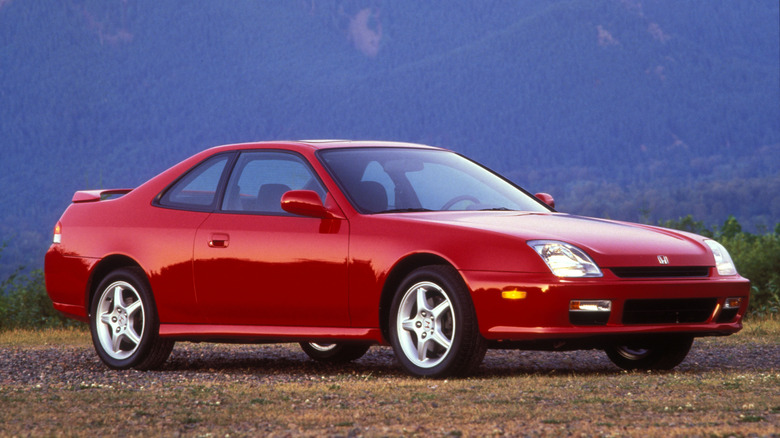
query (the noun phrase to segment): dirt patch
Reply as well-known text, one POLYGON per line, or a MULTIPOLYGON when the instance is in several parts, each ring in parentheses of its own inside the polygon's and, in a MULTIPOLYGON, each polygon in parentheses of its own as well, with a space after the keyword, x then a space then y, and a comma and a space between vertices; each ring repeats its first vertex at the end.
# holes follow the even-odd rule
POLYGON ((388 436, 411 435, 467 436, 604 435, 693 435, 778 436, 780 427, 780 345, 758 342, 735 344, 719 339, 698 340, 687 359, 671 373, 627 373, 615 367, 600 350, 557 353, 517 351, 490 351, 478 373, 467 379, 433 380, 410 378, 398 367, 389 347, 372 347, 364 357, 348 365, 324 366, 308 359, 297 345, 246 345, 178 344, 162 371, 109 371, 98 359, 92 348, 81 346, 0 347, 0 435, 83 435, 121 432, 127 435, 240 436, 260 435, 279 436, 388 436))

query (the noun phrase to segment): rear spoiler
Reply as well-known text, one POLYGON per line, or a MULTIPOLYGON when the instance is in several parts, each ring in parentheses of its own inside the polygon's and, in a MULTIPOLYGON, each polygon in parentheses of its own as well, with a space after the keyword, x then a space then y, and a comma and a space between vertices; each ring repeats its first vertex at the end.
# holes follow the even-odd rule
POLYGON ((94 202, 105 200, 124 195, 133 190, 134 189, 107 189, 105 190, 93 190, 77 191, 73 196, 72 201, 73 203, 94 202))

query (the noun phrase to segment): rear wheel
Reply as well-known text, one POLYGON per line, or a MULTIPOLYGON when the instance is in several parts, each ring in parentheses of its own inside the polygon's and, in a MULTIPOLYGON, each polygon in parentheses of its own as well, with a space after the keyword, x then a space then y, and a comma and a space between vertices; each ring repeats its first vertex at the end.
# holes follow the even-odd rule
POLYGON ((307 343, 299 343, 302 349, 312 359, 322 362, 331 363, 343 363, 358 359, 364 355, 371 346, 367 344, 347 343, 319 343, 309 342, 307 343))
POLYGON ((90 327, 94 346, 101 360, 109 367, 115 369, 127 369, 132 367, 143 370, 157 368, 168 358, 174 345, 174 341, 160 338, 158 334, 159 326, 156 310, 150 290, 142 271, 131 268, 123 268, 110 273, 98 286, 92 301, 90 316, 90 327))
POLYGON ((414 376, 441 377, 467 374, 475 370, 481 363, 486 351, 486 342, 479 332, 475 311, 467 288, 456 271, 448 266, 430 266, 417 269, 408 275, 399 288, 391 305, 390 324, 390 340, 397 358, 403 367, 414 376))
POLYGON ((640 340, 623 344, 619 344, 607 347, 605 351, 610 360, 619 367, 628 370, 670 370, 680 364, 686 357, 693 343, 693 336, 675 336, 673 337, 662 337, 640 340))

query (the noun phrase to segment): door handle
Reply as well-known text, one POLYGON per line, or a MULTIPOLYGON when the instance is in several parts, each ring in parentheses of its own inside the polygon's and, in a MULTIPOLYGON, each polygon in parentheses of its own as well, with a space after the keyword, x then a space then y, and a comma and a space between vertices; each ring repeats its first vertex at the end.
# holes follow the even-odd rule
POLYGON ((229 235, 224 233, 212 233, 208 242, 208 246, 214 248, 227 248, 229 244, 229 235))

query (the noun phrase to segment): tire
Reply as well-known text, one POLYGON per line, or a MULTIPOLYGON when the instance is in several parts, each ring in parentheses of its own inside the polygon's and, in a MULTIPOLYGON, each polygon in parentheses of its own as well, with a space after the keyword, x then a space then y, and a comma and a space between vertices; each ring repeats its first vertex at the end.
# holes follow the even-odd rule
POLYGON ((325 363, 346 363, 357 359, 363 356, 371 346, 369 344, 347 343, 319 343, 310 342, 306 343, 300 343, 301 348, 311 359, 325 363))
POLYGON ((673 337, 661 337, 642 340, 625 344, 619 344, 607 347, 605 351, 610 360, 619 367, 626 370, 671 370, 682 362, 689 352, 693 342, 693 336, 675 336, 673 337))
POLYGON ((168 359, 175 341, 159 338, 159 323, 152 295, 144 274, 140 269, 122 268, 113 272, 103 279, 93 295, 89 320, 91 333, 94 346, 101 360, 111 369, 126 369, 133 368, 144 370, 158 368, 168 359), (121 301, 121 305, 116 305, 116 301, 121 301))
POLYGON ((441 378, 451 376, 461 376, 471 373, 482 363, 486 350, 486 342, 479 332, 477 319, 468 289, 455 269, 449 266, 437 265, 417 269, 406 277, 397 291, 390 308, 389 338, 397 359, 404 369, 414 376, 441 378))

